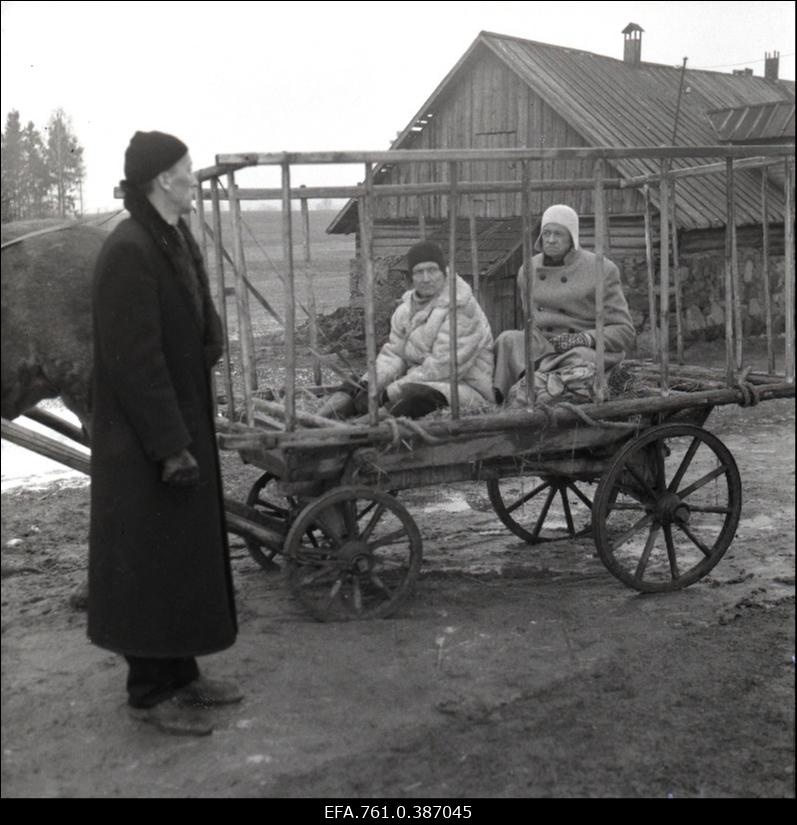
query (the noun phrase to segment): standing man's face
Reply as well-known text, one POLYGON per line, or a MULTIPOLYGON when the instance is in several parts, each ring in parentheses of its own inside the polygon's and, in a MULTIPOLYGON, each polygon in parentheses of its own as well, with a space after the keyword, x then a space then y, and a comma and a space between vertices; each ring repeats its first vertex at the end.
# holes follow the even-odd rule
POLYGON ((164 174, 162 184, 167 197, 180 215, 189 214, 192 206, 192 199, 197 182, 192 170, 192 163, 190 154, 186 153, 175 165, 164 174))

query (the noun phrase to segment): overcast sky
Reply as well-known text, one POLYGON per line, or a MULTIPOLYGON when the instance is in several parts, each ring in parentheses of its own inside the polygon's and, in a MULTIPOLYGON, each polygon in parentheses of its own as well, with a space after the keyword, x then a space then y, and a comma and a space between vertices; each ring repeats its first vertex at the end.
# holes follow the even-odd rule
MULTIPOLYGON (((622 30, 629 21, 643 26, 642 60, 678 66, 686 56, 689 68, 750 68, 762 76, 764 52, 780 51, 780 78, 794 80, 795 11, 793 2, 244 2, 22 2, 2 2, 2 117, 17 108, 24 126, 31 119, 42 132, 51 113, 60 106, 72 117, 74 131, 84 147, 87 175, 84 195, 86 212, 116 208, 111 191, 122 175, 123 152, 134 130, 160 129, 175 134, 189 144, 195 167, 211 166, 215 154, 246 151, 385 150, 483 29, 622 58, 622 30)), ((294 183, 355 182, 357 171, 310 168, 294 176, 294 183)), ((242 179, 243 185, 274 183, 261 175, 242 179)))

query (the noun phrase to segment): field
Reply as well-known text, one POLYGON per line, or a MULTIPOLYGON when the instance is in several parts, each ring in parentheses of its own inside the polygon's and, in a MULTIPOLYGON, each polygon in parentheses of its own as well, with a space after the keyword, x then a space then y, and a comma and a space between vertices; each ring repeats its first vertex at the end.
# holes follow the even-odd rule
MULTIPOLYGON (((311 211, 309 215, 311 247, 311 262, 306 264, 301 214, 293 212, 293 227, 295 286, 297 300, 309 306, 308 273, 313 276, 315 283, 316 307, 319 315, 325 315, 349 303, 349 262, 354 256, 354 236, 328 235, 325 230, 338 212, 325 210, 311 211)), ((280 316, 284 318, 284 277, 287 269, 283 260, 282 215, 279 211, 254 210, 242 212, 244 252, 248 277, 257 290, 263 295, 280 316)), ((249 297, 255 334, 277 331, 281 326, 253 298, 249 297)), ((225 247, 232 257, 233 251, 233 237, 229 212, 222 214, 222 232, 225 247)), ((229 295, 227 305, 231 336, 237 338, 237 320, 234 297, 229 295)), ((215 270, 212 245, 208 245, 209 271, 216 293, 215 270)), ((233 283, 231 267, 225 265, 225 282, 229 290, 233 283)), ((307 320, 301 311, 297 311, 297 325, 307 320)))

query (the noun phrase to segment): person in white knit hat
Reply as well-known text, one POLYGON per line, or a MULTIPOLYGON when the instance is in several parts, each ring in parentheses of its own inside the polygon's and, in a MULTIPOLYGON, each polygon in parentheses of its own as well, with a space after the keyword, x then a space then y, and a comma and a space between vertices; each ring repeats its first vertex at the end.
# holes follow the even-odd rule
MULTIPOLYGON (((579 240, 579 217, 572 207, 557 203, 543 213, 540 233, 535 243, 533 296, 535 307, 535 335, 532 343, 536 375, 580 364, 594 365, 597 334, 595 301, 596 287, 595 255, 581 248, 579 240)), ((618 267, 610 260, 604 257, 604 337, 607 367, 619 363, 635 342, 635 330, 623 292, 618 267)), ((507 400, 511 388, 524 376, 526 365, 523 331, 512 330, 500 334, 495 343, 496 363, 494 382, 497 400, 507 400)), ((526 287, 524 270, 521 266, 517 279, 525 314, 526 287)))

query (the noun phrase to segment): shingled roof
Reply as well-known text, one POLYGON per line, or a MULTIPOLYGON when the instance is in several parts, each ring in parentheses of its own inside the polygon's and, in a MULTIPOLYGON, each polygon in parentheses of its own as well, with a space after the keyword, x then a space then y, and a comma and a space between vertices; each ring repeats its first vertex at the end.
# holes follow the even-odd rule
MULTIPOLYGON (((485 48, 495 55, 577 131, 590 146, 671 146, 682 68, 644 62, 635 64, 593 53, 483 31, 394 142, 391 149, 407 148, 419 123, 463 71, 476 51, 485 48)), ((718 140, 708 113, 720 109, 794 101, 794 82, 687 68, 675 146, 716 144, 718 140)), ((720 227, 725 224, 726 196, 723 175, 680 180, 678 186, 678 225, 685 229, 720 227)), ((759 221, 760 172, 742 170, 736 174, 737 195, 736 214, 740 225, 759 221)), ((611 162, 623 178, 659 172, 659 163, 651 159, 622 159, 611 162)), ((773 220, 782 220, 783 196, 773 189, 770 206, 773 220)), ((673 168, 709 163, 711 159, 675 159, 673 168)), ((343 215, 357 204, 350 202, 328 229, 341 225, 343 215)), ((656 192, 651 195, 656 205, 656 192)))

